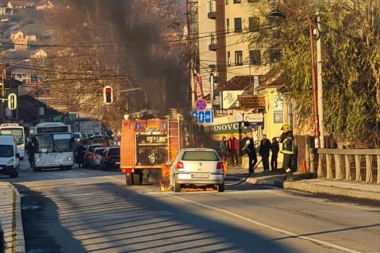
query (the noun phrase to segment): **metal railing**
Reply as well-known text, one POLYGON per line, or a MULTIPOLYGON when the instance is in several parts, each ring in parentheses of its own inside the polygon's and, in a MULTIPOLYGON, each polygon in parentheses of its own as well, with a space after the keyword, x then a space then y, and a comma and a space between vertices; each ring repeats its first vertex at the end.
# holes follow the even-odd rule
POLYGON ((343 180, 359 182, 373 183, 380 184, 380 149, 313 149, 309 148, 308 151, 307 160, 309 171, 313 173, 317 173, 317 177, 333 180, 343 180))

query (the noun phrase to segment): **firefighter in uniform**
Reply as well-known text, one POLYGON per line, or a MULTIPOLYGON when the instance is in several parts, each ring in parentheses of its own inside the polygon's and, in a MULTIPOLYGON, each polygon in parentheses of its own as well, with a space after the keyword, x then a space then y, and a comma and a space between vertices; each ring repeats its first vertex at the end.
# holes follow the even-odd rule
POLYGON ((294 153, 294 137, 289 124, 284 124, 281 129, 283 133, 280 137, 280 141, 282 144, 282 148, 281 153, 283 153, 283 169, 286 173, 286 178, 285 180, 293 181, 293 177, 291 167, 292 160, 294 153))

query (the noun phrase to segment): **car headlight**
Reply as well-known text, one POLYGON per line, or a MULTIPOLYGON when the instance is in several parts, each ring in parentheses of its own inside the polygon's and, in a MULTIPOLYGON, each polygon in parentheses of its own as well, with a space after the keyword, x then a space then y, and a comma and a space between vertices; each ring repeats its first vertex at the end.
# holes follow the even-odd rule
POLYGON ((22 150, 24 150, 24 147, 19 148, 22 150))
POLYGON ((14 158, 10 159, 7 163, 7 165, 11 165, 15 163, 15 159, 14 158))
POLYGON ((64 159, 68 160, 70 160, 74 159, 70 156, 69 156, 64 159))
POLYGON ((39 158, 37 158, 37 162, 41 161, 41 159, 39 158))

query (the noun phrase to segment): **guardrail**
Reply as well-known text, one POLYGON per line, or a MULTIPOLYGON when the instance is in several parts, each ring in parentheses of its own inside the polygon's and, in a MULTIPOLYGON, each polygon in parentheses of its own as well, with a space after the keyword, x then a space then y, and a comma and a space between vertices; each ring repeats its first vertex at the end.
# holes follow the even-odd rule
POLYGON ((310 172, 317 173, 318 177, 329 179, 354 181, 358 182, 375 183, 380 184, 380 149, 318 149, 308 148, 308 154, 306 158, 307 159, 308 169, 310 172))

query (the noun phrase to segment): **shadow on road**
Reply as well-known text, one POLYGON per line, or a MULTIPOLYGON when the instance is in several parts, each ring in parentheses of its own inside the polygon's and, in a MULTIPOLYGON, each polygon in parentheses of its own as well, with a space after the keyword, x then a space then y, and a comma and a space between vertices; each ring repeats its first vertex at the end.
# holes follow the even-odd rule
POLYGON ((63 227, 59 221, 58 208, 54 201, 40 193, 32 190, 22 185, 15 185, 22 196, 21 201, 22 215, 25 239, 27 252, 50 253, 77 252, 76 249, 80 252, 86 252, 84 248, 82 247, 81 242, 73 238, 71 231, 63 227), (64 244, 61 244, 62 238, 64 238, 64 244))
MULTIPOLYGON (((96 183, 92 184, 53 188, 49 190, 45 197, 38 193, 32 193, 29 200, 24 201, 30 205, 39 198, 38 202, 46 203, 40 208, 45 210, 24 210, 24 214, 27 238, 27 245, 34 245, 33 241, 39 238, 41 233, 49 239, 39 243, 56 243, 54 250, 69 243, 77 253, 84 252, 176 252, 180 251, 195 252, 279 252, 284 253, 295 252, 252 231, 229 223, 223 220, 223 216, 207 217, 199 207, 189 207, 184 203, 176 204, 165 202, 171 198, 169 195, 157 195, 142 194, 113 183, 96 183), (29 228, 35 223, 48 224, 49 228, 42 225, 39 231, 29 228), (57 213, 55 201, 59 207, 59 218, 57 213)), ((24 193, 29 189, 23 189, 24 193)))

